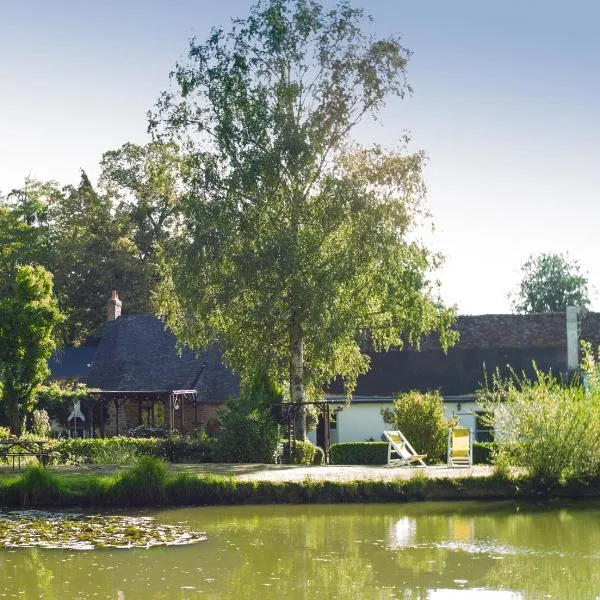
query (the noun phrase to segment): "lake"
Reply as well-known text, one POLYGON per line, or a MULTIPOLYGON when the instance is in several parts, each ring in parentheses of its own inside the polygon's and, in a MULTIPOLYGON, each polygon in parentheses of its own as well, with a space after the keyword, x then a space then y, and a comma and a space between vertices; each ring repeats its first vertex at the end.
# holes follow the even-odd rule
POLYGON ((154 517, 158 523, 183 525, 206 534, 207 540, 193 545, 129 550, 106 549, 81 551, 31 548, 0 550, 0 598, 63 599, 75 598, 148 599, 223 598, 277 600, 302 598, 445 599, 597 598, 600 594, 600 503, 585 502, 544 506, 507 502, 483 503, 478 502, 401 504, 210 507, 127 513, 154 517))

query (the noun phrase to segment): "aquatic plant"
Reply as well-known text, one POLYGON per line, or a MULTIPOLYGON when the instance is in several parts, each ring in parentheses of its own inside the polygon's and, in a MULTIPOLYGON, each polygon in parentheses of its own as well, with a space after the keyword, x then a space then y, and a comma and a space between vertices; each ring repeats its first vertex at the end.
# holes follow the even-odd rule
POLYGON ((78 550, 88 550, 102 548, 148 548, 160 545, 179 545, 196 543, 207 539, 204 534, 190 531, 179 525, 167 525, 158 523, 150 517, 113 516, 58 513, 51 513, 40 511, 16 511, 0 513, 0 548, 39 547, 78 550))

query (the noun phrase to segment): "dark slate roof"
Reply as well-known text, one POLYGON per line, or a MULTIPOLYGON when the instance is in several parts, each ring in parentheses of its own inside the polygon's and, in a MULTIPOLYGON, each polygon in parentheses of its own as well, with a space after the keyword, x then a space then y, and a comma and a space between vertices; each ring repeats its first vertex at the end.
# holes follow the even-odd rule
POLYGON ((239 378, 222 364, 220 351, 212 347, 197 356, 187 348, 178 354, 175 336, 165 328, 161 321, 151 316, 123 316, 106 324, 96 355, 85 381, 89 386, 107 390, 164 390, 197 389, 199 402, 223 403, 231 396, 237 396, 239 392, 239 378))
MULTIPOLYGON (((509 366, 518 373, 524 372, 529 377, 534 377, 533 360, 539 369, 545 372, 551 371, 560 376, 566 374, 567 367, 566 346, 566 313, 527 315, 483 315, 458 317, 455 327, 460 333, 460 341, 445 355, 434 335, 423 340, 420 353, 414 349, 394 350, 378 353, 370 352, 371 368, 369 372, 358 379, 355 395, 389 397, 399 392, 414 390, 440 390, 442 394, 450 396, 472 394, 498 370, 503 375, 509 374, 509 366)), ((596 347, 600 342, 600 313, 586 313, 580 321, 580 338, 589 341, 596 347)), ((344 393, 342 383, 336 380, 330 387, 329 392, 336 394, 344 393)))
POLYGON ((82 379, 87 375, 90 365, 93 361, 97 351, 97 346, 84 346, 80 347, 65 347, 55 352, 48 363, 51 375, 50 379, 62 379, 75 378, 82 379))

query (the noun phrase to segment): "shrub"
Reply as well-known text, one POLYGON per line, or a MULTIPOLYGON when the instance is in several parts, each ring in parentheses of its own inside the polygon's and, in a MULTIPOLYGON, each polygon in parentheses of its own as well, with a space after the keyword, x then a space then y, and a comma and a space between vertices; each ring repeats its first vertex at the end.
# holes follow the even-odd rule
POLYGON ((115 437, 111 438, 65 439, 56 440, 51 443, 51 453, 54 462, 77 464, 132 464, 138 457, 148 456, 175 463, 188 462, 212 462, 212 449, 214 445, 214 441, 207 438, 136 438, 115 437))
POLYGON ((444 416, 443 399, 439 392, 425 392, 413 391, 395 396, 392 409, 383 409, 382 414, 385 422, 391 424, 394 429, 401 430, 411 444, 419 454, 427 454, 429 462, 442 462, 446 459, 448 431, 449 423, 444 416))
POLYGON ((297 440, 294 445, 291 456, 289 454, 288 447, 289 449, 288 440, 284 440, 284 451, 283 462, 290 464, 307 465, 314 464, 315 456, 318 448, 310 442, 297 440))
POLYGON ((473 464, 490 464, 492 463, 494 444, 493 442, 473 442, 473 464))
POLYGON ((496 454, 494 464, 524 467, 529 475, 541 481, 552 483, 571 478, 585 479, 600 476, 600 390, 594 381, 588 381, 587 389, 577 381, 566 384, 550 374, 545 374, 536 370, 536 379, 532 381, 514 375, 508 380, 494 379, 490 388, 483 391, 485 404, 492 417, 495 434, 496 454))
POLYGON ((279 426, 271 415, 272 404, 281 402, 283 397, 281 390, 266 372, 258 372, 248 388, 242 392, 239 399, 230 399, 226 407, 219 415, 223 428, 219 433, 214 450, 214 454, 216 462, 257 463, 271 463, 277 447, 279 435, 279 426))
POLYGON ((331 464, 368 464, 375 465, 387 463, 387 454, 388 444, 384 442, 349 442, 333 444, 330 449, 331 453, 331 464))
POLYGON ((40 438, 48 438, 51 432, 50 421, 49 416, 47 411, 43 409, 37 409, 32 412, 32 433, 36 436, 40 438))

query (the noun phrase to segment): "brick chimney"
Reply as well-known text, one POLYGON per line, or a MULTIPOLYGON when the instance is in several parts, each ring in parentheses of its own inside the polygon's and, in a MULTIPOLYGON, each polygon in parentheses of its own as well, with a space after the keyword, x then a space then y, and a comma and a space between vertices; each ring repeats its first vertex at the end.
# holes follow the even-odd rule
POLYGON ((108 322, 116 320, 121 314, 122 305, 122 301, 118 298, 118 294, 116 290, 113 290, 110 298, 107 303, 107 320, 108 322))

